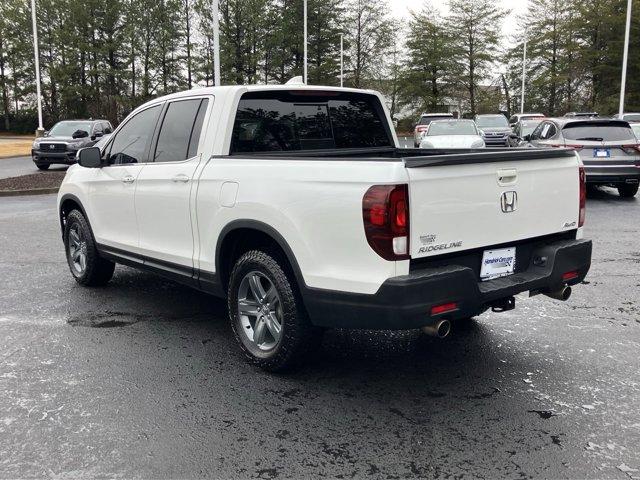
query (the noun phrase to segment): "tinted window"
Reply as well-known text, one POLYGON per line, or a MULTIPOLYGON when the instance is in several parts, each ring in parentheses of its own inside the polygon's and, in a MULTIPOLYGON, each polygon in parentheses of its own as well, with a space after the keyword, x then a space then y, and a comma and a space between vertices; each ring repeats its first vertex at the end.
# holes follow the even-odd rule
POLYGON ((161 109, 159 105, 144 110, 128 120, 121 130, 117 133, 111 146, 109 159, 111 163, 121 164, 124 163, 138 163, 146 161, 146 153, 152 137, 161 109))
POLYGON ((439 116, 435 115, 429 116, 422 116, 419 122, 418 125, 429 125, 432 121, 437 120, 445 119, 449 119, 453 118, 453 115, 448 114, 450 115, 443 115, 439 116))
POLYGON ((209 100, 204 98, 201 103, 197 114, 192 133, 189 145, 189 149, 188 153, 187 158, 191 158, 197 154, 197 150, 202 130, 204 118, 208 104, 209 100))
POLYGON ((474 122, 470 121, 457 121, 440 121, 432 122, 427 133, 427 136, 457 135, 478 135, 474 122))
POLYGON ((392 145, 386 126, 386 118, 376 96, 353 93, 299 91, 301 92, 261 92, 245 94, 240 101, 232 135, 232 153, 249 152, 292 151, 343 148, 362 148, 388 146, 392 145))
POLYGON ((563 128, 563 134, 566 139, 571 140, 598 141, 628 141, 635 142, 635 136, 632 129, 628 126, 613 123, 609 124, 591 124, 577 123, 575 124, 569 124, 563 128))
POLYGON ((154 161, 158 162, 175 161, 180 161, 189 158, 189 148, 194 125, 196 121, 202 100, 200 99, 195 99, 191 100, 177 101, 169 103, 167 110, 165 114, 155 150, 154 161))

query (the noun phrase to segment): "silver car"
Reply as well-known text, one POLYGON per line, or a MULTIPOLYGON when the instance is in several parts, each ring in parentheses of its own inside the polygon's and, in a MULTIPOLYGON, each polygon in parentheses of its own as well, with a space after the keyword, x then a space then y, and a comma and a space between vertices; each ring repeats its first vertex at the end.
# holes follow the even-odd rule
POLYGON ((579 154, 584 164, 587 183, 591 185, 606 185, 617 188, 621 197, 634 197, 638 191, 640 180, 640 145, 632 128, 628 122, 622 120, 566 118, 552 118, 543 120, 530 135, 526 135, 523 140, 533 147, 563 147, 574 148, 579 154))

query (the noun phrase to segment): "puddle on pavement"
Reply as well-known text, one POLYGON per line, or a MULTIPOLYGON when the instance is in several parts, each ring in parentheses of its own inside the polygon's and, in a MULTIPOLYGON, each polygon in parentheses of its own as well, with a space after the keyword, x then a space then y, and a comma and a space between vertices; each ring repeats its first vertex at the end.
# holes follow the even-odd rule
POLYGON ((71 316, 67 319, 67 323, 72 326, 77 326, 97 328, 113 328, 129 326, 145 319, 146 317, 122 312, 105 312, 103 313, 87 313, 71 316))

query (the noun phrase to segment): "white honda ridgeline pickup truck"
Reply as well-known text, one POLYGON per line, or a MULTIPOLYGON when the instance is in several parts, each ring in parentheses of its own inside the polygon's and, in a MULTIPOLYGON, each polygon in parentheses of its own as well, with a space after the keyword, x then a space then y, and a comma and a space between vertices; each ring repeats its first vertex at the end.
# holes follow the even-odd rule
POLYGON ((590 267, 592 243, 581 238, 585 214, 584 172, 576 152, 563 149, 401 150, 381 95, 371 91, 297 85, 276 86, 231 86, 192 90, 152 100, 131 113, 103 146, 79 150, 78 165, 69 168, 59 193, 58 207, 68 265, 77 282, 87 286, 103 285, 111 279, 116 262, 156 273, 226 299, 233 332, 247 357, 264 369, 275 371, 291 366, 303 357, 326 327, 369 329, 423 329, 428 333, 446 337, 451 321, 472 317, 487 310, 504 311, 514 308, 516 293, 527 292, 567 300, 571 286, 582 282, 590 267))

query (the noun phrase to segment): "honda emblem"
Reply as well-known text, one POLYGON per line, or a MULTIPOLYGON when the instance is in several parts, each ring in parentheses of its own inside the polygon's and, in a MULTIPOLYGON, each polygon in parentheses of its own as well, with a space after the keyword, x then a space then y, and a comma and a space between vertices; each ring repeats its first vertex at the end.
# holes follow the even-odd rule
POLYGON ((517 210, 517 205, 518 199, 517 192, 513 191, 509 191, 503 193, 501 197, 501 202, 500 200, 501 208, 503 213, 511 213, 517 210))

